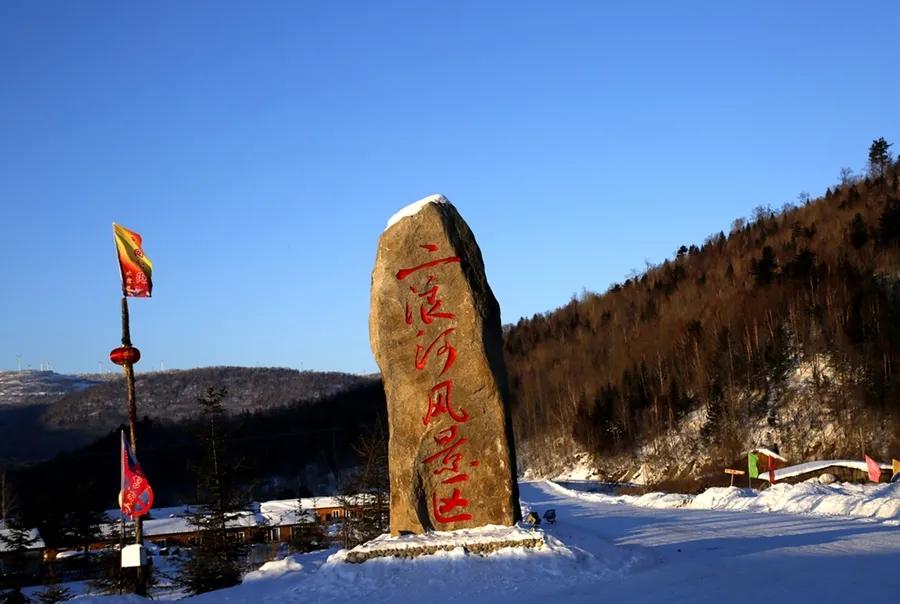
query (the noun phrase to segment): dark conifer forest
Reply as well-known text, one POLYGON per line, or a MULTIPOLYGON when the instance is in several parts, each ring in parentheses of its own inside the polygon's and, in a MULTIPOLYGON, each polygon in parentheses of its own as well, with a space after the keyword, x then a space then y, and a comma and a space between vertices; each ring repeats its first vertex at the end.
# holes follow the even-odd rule
POLYGON ((751 218, 735 220, 730 231, 713 234, 701 244, 681 246, 670 259, 601 293, 586 293, 554 311, 525 318, 506 329, 505 350, 514 402, 514 427, 524 465, 548 467, 576 451, 591 453, 600 469, 615 473, 649 462, 662 474, 698 476, 737 461, 748 448, 761 444, 780 445, 794 461, 825 455, 861 459, 863 451, 886 458, 900 455, 900 178, 888 152, 889 144, 872 143, 868 176, 855 178, 845 169, 839 182, 817 200, 803 194, 796 205, 756 207, 751 218))

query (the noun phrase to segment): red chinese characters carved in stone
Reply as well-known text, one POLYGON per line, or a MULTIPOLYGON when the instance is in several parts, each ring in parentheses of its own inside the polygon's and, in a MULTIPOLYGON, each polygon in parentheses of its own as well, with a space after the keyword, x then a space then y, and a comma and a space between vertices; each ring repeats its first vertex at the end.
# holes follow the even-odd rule
MULTIPOLYGON (((410 275, 420 270, 444 264, 457 263, 461 262, 460 257, 455 256, 451 256, 423 263, 416 266, 399 270, 396 274, 396 278, 401 281, 405 279, 410 275)), ((419 246, 431 253, 436 252, 439 248, 436 244, 426 243, 419 246)))
MULTIPOLYGON (((426 338, 416 343, 415 364, 417 372, 425 369, 432 355, 445 357, 439 375, 443 376, 452 368, 457 358, 457 350, 450 339, 456 328, 455 324, 456 314, 445 308, 440 295, 440 285, 434 271, 428 270, 442 265, 460 263, 461 259, 456 256, 448 256, 399 270, 396 274, 397 281, 403 281, 415 274, 424 271, 415 280, 410 279, 409 291, 417 297, 406 302, 404 312, 405 323, 416 330, 416 338, 423 338, 431 325, 437 320, 449 321, 428 345, 424 344, 437 329, 433 330, 426 338)), ((460 468, 467 467, 475 468, 480 463, 476 460, 464 461, 463 447, 469 440, 461 435, 460 425, 468 421, 469 415, 465 409, 455 408, 452 400, 453 380, 447 379, 435 385, 429 393, 428 408, 422 421, 426 427, 442 418, 454 420, 454 424, 440 430, 432 439, 441 449, 422 460, 441 481, 442 485, 455 485, 469 480, 469 474, 460 468)), ((449 497, 439 497, 438 492, 432 491, 432 510, 435 520, 442 524, 472 520, 472 515, 466 511, 470 501, 463 496, 460 488, 454 487, 449 497)), ((439 246, 431 243, 425 243, 418 246, 430 254, 439 251, 439 246)))
POLYGON ((453 380, 447 380, 434 386, 429 394, 429 400, 428 409, 423 419, 423 424, 427 426, 432 420, 445 413, 449 415, 455 421, 461 423, 465 423, 469 418, 468 412, 464 409, 454 409, 452 400, 453 380))
POLYGON ((472 515, 465 512, 456 513, 451 515, 451 512, 457 508, 468 508, 469 500, 462 497, 460 489, 454 487, 451 497, 439 499, 437 493, 433 493, 432 498, 434 518, 440 523, 447 523, 465 521, 472 519, 472 515))
MULTIPOLYGON (((455 313, 440 310, 443 305, 443 301, 437 297, 439 288, 434 275, 430 275, 421 292, 414 287, 410 287, 410 291, 422 299, 419 303, 419 315, 421 322, 425 325, 430 325, 436 318, 445 319, 456 319, 455 313)), ((405 308, 405 320, 408 325, 413 325, 414 312, 409 302, 407 302, 405 308)))
POLYGON ((432 350, 442 338, 444 344, 437 349, 438 356, 446 355, 446 359, 439 375, 444 375, 452 366, 455 362, 457 357, 457 353, 456 349, 448 339, 448 336, 456 330, 452 327, 445 330, 438 335, 427 348, 419 344, 416 345, 415 366, 418 371, 424 369, 432 350))
MULTIPOLYGON (((464 437, 459 437, 459 432, 458 427, 454 425, 442 431, 434 438, 435 442, 444 447, 436 453, 424 459, 422 463, 429 464, 441 458, 442 466, 432 472, 437 476, 446 472, 451 472, 459 474, 459 467, 462 459, 461 446, 469 441, 464 437)), ((458 482, 466 479, 468 477, 452 481, 450 482, 458 482)))
MULTIPOLYGON (((433 471, 433 475, 441 475, 447 473, 453 473, 453 475, 443 479, 441 484, 452 484, 467 481, 469 477, 467 473, 459 471, 463 456, 461 452, 462 445, 469 441, 465 437, 459 437, 459 428, 456 424, 437 433, 439 434, 434 439, 436 443, 446 447, 422 461, 427 465, 440 458, 442 466, 433 471)), ((474 467, 478 465, 477 461, 469 462, 469 466, 474 467)))

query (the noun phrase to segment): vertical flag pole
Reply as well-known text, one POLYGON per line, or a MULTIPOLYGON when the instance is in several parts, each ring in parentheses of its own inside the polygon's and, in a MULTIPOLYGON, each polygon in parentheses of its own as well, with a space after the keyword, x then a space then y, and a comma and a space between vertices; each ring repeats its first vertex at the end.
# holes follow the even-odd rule
MULTIPOLYGON (((133 347, 131 342, 129 314, 127 300, 127 296, 147 297, 151 295, 152 284, 151 280, 152 262, 145 256, 141 247, 142 240, 140 234, 113 223, 114 240, 116 245, 122 282, 121 316, 122 322, 122 346, 113 350, 110 354, 110 360, 123 367, 127 386, 130 456, 136 456, 137 446, 136 428, 137 420, 135 386, 133 364, 140 360, 140 351, 133 347)), ((146 506, 138 513, 128 513, 134 518, 136 548, 141 558, 136 570, 135 594, 146 596, 147 571, 143 565, 144 556, 142 548, 143 532, 141 515, 145 514, 152 505, 152 492, 144 479, 143 484, 147 497, 146 506)), ((123 498, 126 496, 123 489, 123 498)))
POLYGON ((750 456, 752 453, 752 451, 748 453, 748 469, 747 473, 748 477, 748 489, 752 489, 752 472, 750 466, 750 456))
MULTIPOLYGON (((119 454, 120 476, 119 509, 120 517, 120 552, 122 552, 125 545, 126 537, 125 518, 125 514, 122 508, 124 494, 125 484, 124 451, 124 431, 120 431, 120 443, 119 454)), ((119 586, 119 594, 122 594, 122 584, 120 581, 119 586)))
MULTIPOLYGON (((130 361, 122 364, 126 379, 128 403, 129 439, 133 456, 137 454, 136 422, 137 422, 135 385, 133 365, 130 361)), ((127 300, 127 296, 123 295, 121 302, 122 328, 122 347, 132 348, 132 344, 130 336, 130 320, 127 300)), ((146 578, 143 566, 138 566, 135 593, 142 596, 146 596, 146 578)), ((135 534, 135 544, 142 544, 143 533, 142 528, 142 520, 141 516, 134 516, 135 534)))

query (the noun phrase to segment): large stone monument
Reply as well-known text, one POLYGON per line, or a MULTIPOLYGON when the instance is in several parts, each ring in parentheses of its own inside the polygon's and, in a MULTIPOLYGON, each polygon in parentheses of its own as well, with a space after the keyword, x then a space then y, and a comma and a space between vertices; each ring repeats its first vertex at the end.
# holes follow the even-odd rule
POLYGON ((370 325, 371 346, 383 377, 388 406, 391 534, 395 535, 477 527, 490 524, 513 525, 520 517, 514 450, 508 405, 499 306, 487 282, 481 252, 469 227, 446 197, 435 195, 411 205, 394 215, 380 239, 372 281, 370 325))

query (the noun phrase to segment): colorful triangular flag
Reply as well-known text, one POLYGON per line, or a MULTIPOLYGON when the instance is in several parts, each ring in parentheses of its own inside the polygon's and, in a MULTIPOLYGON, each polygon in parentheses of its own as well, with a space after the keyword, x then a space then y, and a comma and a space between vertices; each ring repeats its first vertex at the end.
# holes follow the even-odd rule
POLYGON ((880 482, 881 469, 880 464, 873 459, 867 455, 864 455, 868 471, 869 479, 873 482, 880 482))

